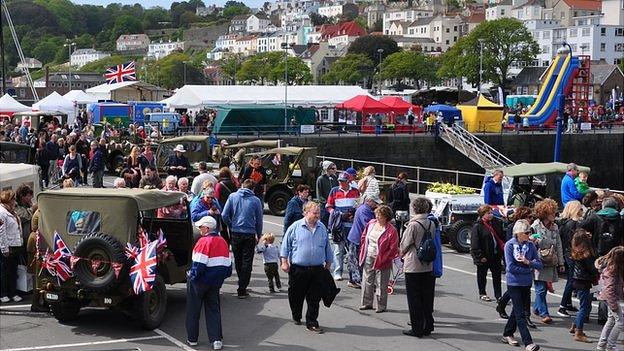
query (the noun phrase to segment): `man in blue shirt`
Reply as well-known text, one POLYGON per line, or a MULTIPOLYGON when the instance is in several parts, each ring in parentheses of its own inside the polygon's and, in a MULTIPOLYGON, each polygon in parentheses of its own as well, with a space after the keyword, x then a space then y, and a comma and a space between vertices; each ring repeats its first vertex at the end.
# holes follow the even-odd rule
POLYGON ((349 281, 348 286, 357 289, 361 288, 362 266, 359 261, 361 235, 369 221, 375 218, 374 209, 384 202, 376 195, 368 195, 370 196, 365 196, 364 203, 358 207, 355 213, 353 224, 348 234, 347 241, 349 281))
POLYGON ((324 270, 330 269, 333 259, 333 254, 325 225, 320 220, 320 208, 318 204, 310 201, 304 205, 304 217, 291 225, 284 235, 280 253, 282 270, 289 274, 289 280, 288 297, 293 319, 296 325, 301 325, 303 302, 307 300, 306 325, 307 329, 318 334, 324 333, 317 320, 319 312, 319 303, 321 299, 324 270))
POLYGON ((502 170, 495 170, 491 176, 485 182, 483 189, 484 199, 484 203, 491 206, 504 205, 504 196, 502 184, 502 180, 504 175, 502 170))
POLYGON ((561 200, 564 207, 569 201, 576 200, 582 200, 583 196, 579 192, 576 187, 574 181, 578 173, 578 167, 575 163, 571 163, 567 165, 567 170, 566 174, 563 178, 561 184, 561 200))

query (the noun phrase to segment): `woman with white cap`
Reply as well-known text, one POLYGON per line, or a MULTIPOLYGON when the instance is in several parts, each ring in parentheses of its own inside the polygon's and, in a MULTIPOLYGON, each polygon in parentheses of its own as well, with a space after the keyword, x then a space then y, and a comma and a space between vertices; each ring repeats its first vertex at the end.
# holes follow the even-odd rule
POLYGON ((220 350, 222 346, 222 328, 219 296, 221 287, 225 279, 231 275, 232 269, 228 246, 224 239, 220 237, 217 230, 217 222, 212 216, 205 216, 195 222, 195 226, 199 228, 201 236, 195 245, 192 256, 192 265, 188 273, 187 286, 187 307, 186 319, 187 343, 191 346, 197 346, 199 334, 199 321, 203 304, 208 336, 214 350, 220 350))

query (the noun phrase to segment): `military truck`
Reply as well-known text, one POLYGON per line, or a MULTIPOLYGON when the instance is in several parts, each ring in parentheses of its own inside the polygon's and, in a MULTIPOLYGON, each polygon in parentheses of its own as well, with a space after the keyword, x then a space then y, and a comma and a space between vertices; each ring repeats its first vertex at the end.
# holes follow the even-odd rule
POLYGON ((188 203, 182 202, 186 197, 185 193, 138 189, 107 189, 69 188, 39 193, 38 200, 40 215, 39 227, 43 244, 50 248, 54 247, 54 232, 58 234, 70 251, 74 261, 71 278, 63 281, 43 268, 41 276, 42 295, 49 304, 53 315, 59 322, 65 323, 76 319, 81 308, 91 306, 118 309, 135 318, 140 326, 149 330, 156 328, 161 324, 167 308, 167 294, 165 285, 186 282, 186 272, 192 264, 192 249, 199 233, 192 225, 188 203), (125 251, 127 244, 138 245, 138 231, 140 227, 149 235, 150 240, 157 240, 155 234, 161 229, 168 244, 157 256, 156 276, 152 289, 138 294, 134 293, 129 273, 135 260, 127 258, 125 251), (185 203, 186 209, 181 218, 156 218, 157 208, 185 203))

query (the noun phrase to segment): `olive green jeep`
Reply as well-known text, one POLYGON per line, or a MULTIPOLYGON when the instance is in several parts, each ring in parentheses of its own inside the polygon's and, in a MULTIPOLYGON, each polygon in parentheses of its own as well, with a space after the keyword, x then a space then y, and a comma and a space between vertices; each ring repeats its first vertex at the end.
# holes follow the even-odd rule
MULTIPOLYGON (((199 234, 192 224, 185 194, 178 192, 165 192, 158 190, 130 189, 103 189, 70 188, 61 190, 42 192, 38 197, 40 216, 39 226, 41 235, 40 252, 44 251, 42 247, 47 246, 53 255, 55 231, 71 252, 71 258, 65 257, 64 262, 70 266, 71 277, 62 282, 55 270, 43 269, 38 277, 42 289, 41 294, 49 304, 54 317, 61 322, 74 321, 82 307, 105 307, 119 310, 136 319, 139 325, 147 329, 157 328, 162 322, 167 306, 166 284, 182 283, 186 281, 186 272, 192 264, 192 249, 199 234), (128 244, 139 247, 139 227, 148 235, 150 241, 158 240, 157 234, 161 229, 167 244, 157 251, 155 278, 151 290, 136 294, 130 278, 130 272, 135 260, 126 254, 128 244), (158 208, 177 206, 179 215, 174 218, 161 218, 166 217, 158 208)), ((40 256, 44 267, 48 260, 40 256)))

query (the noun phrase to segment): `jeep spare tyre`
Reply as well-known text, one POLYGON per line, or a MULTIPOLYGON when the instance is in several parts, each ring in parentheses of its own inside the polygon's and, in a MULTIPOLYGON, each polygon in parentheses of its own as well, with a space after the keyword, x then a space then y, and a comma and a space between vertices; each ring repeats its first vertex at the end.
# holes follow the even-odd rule
POLYGON ((122 244, 117 239, 110 235, 102 233, 95 233, 84 236, 78 243, 75 250, 75 256, 82 258, 75 264, 74 271, 74 275, 79 282, 85 287, 94 291, 101 292, 106 292, 116 287, 123 276, 127 275, 125 262, 126 258, 122 244), (123 268, 119 275, 119 280, 116 276, 112 262, 118 262, 124 264, 123 268), (99 265, 92 265, 96 261, 100 261, 99 265))
POLYGON ((289 193, 283 190, 275 190, 268 198, 268 206, 271 213, 276 216, 284 216, 288 203, 293 196, 289 193))

